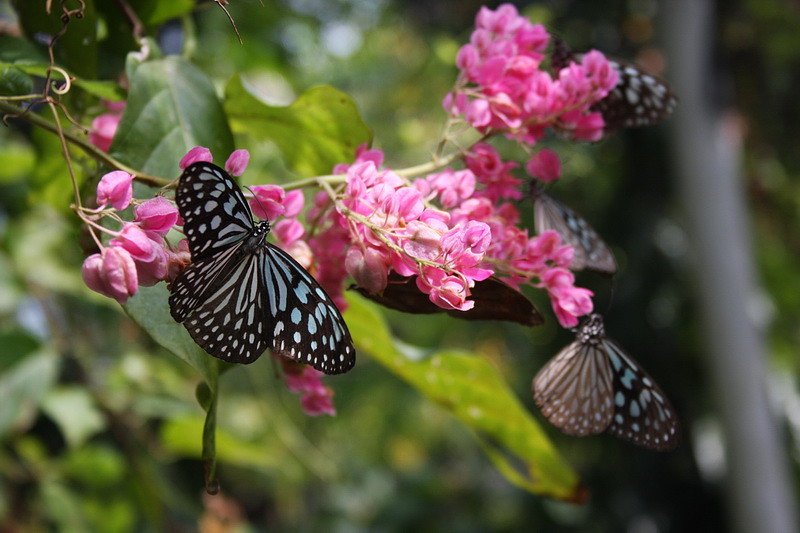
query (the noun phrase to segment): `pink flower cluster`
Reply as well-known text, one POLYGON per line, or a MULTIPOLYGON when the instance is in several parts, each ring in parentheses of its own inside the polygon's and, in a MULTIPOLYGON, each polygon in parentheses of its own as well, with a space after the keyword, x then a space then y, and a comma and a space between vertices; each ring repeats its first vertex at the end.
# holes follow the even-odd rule
POLYGON ((317 416, 326 414, 332 416, 337 414, 332 400, 334 393, 332 389, 324 385, 321 380, 323 373, 309 366, 297 363, 284 357, 279 357, 285 384, 290 391, 302 394, 301 399, 301 405, 304 412, 310 416, 317 416))
POLYGON ((132 202, 132 181, 135 177, 123 171, 114 171, 102 176, 97 188, 97 200, 99 207, 94 210, 85 210, 82 216, 93 228, 113 236, 105 247, 100 244, 101 251, 86 258, 82 268, 83 279, 90 289, 114 299, 123 304, 136 292, 139 286, 152 286, 160 280, 172 280, 189 261, 189 250, 184 242, 173 248, 166 239, 166 235, 179 218, 177 209, 173 203, 160 196, 145 201, 134 206, 134 220, 129 222, 123 221, 113 212, 126 209, 132 202), (112 214, 122 225, 121 231, 113 231, 94 222, 101 217, 112 214))
MULTIPOLYGON (((468 310, 476 304, 470 297, 475 283, 493 274, 501 276, 514 286, 528 284, 547 289, 556 315, 564 327, 576 326, 579 316, 592 311, 591 292, 574 286, 574 277, 568 269, 574 252, 571 247, 562 245, 556 232, 530 238, 527 230, 519 227, 519 211, 509 200, 520 197, 519 181, 509 173, 517 164, 504 162, 492 145, 480 143, 465 157, 468 168, 461 170, 446 169, 409 181, 392 171, 380 168, 383 158, 381 151, 359 148, 354 164, 337 166, 335 171, 345 175, 345 189, 335 200, 336 210, 326 209, 331 199, 324 193, 318 196, 309 218, 319 224, 324 213, 325 226, 318 237, 310 240, 319 271, 327 274, 326 289, 339 296, 348 273, 362 289, 379 294, 386 286, 390 269, 403 276, 416 276, 416 285, 434 304, 445 309, 468 310)), ((546 154, 534 158, 546 174, 557 177, 560 168, 557 160, 546 154)))
POLYGON ((534 24, 519 14, 512 4, 503 4, 493 11, 483 6, 476 17, 476 27, 468 43, 459 50, 456 62, 461 71, 460 84, 444 99, 444 107, 454 116, 460 116, 482 133, 501 132, 532 146, 543 137, 548 126, 569 132, 576 140, 597 140, 602 137, 604 122, 599 113, 589 111, 591 105, 606 96, 617 84, 619 76, 600 52, 592 51, 584 55, 580 64, 572 64, 558 72, 555 78, 542 68, 550 36, 542 25, 534 24))

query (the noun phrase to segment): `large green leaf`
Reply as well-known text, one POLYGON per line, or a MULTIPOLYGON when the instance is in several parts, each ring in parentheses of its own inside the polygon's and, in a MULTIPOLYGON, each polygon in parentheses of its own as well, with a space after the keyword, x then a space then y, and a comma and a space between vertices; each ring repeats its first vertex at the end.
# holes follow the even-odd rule
POLYGON ((209 148, 216 157, 224 159, 233 151, 233 139, 221 106, 211 82, 204 74, 190 63, 178 57, 172 56, 142 63, 133 71, 127 104, 109 153, 132 167, 153 175, 165 177, 176 177, 180 160, 191 147, 199 145, 209 148))
POLYGON ((394 342, 378 307, 362 298, 352 297, 345 318, 360 354, 366 353, 417 389, 425 396, 450 412, 476 434, 487 454, 503 474, 513 483, 531 492, 569 500, 579 500, 582 494, 578 478, 560 457, 540 427, 514 395, 496 369, 484 358, 479 355, 453 351, 440 351, 422 360, 412 360, 402 354, 394 342))
POLYGON ((290 105, 284 107, 267 105, 248 92, 239 75, 233 77, 226 87, 224 107, 233 130, 238 133, 247 133, 257 140, 271 140, 281 149, 288 167, 302 176, 316 176, 330 173, 335 164, 353 161, 356 148, 360 145, 371 141, 371 131, 362 120, 354 103, 348 95, 332 87, 321 86, 310 89, 290 105))

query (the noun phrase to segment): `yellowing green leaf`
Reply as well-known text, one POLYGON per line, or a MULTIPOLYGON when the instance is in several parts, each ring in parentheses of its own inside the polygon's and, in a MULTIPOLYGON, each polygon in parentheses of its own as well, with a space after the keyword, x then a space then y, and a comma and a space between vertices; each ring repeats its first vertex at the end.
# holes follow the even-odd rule
POLYGON ((308 90, 290 105, 284 107, 267 105, 248 92, 239 76, 235 76, 226 86, 224 107, 233 130, 237 133, 247 133, 257 140, 271 140, 279 147, 284 155, 287 166, 300 175, 313 176, 329 174, 335 164, 350 162, 354 159, 356 147, 371 141, 371 132, 362 120, 354 103, 348 95, 332 87, 320 86, 308 90))

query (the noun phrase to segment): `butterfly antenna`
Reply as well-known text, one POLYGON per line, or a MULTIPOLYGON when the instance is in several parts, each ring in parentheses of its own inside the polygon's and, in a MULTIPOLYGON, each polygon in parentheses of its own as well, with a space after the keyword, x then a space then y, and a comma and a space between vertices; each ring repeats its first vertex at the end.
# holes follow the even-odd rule
POLYGON ((605 311, 603 314, 607 314, 611 307, 611 305, 613 301, 615 282, 615 276, 612 275, 610 279, 610 292, 605 311))
MULTIPOLYGON (((265 207, 258 197, 250 187, 246 186, 244 186, 245 189, 250 192, 250 193, 257 202, 261 208, 262 211, 266 216, 267 212, 265 207)), ((268 219, 267 222, 269 222, 268 219)))

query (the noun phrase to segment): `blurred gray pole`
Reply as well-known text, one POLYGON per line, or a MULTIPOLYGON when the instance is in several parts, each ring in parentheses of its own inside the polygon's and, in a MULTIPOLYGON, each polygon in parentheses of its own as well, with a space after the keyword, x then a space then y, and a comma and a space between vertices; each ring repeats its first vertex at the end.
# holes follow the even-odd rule
POLYGON ((670 0, 660 4, 665 16, 664 32, 669 60, 669 77, 680 100, 673 122, 672 141, 675 166, 679 181, 679 198, 685 211, 695 270, 694 274, 707 350, 707 364, 721 420, 726 451, 728 506, 733 530, 740 532, 796 533, 799 529, 789 466, 776 421, 768 408, 766 388, 766 351, 764 339, 750 312, 760 289, 753 264, 750 226, 740 171, 741 158, 738 126, 726 119, 720 105, 710 100, 721 82, 712 66, 711 53, 714 41, 714 2, 707 0, 670 0))

